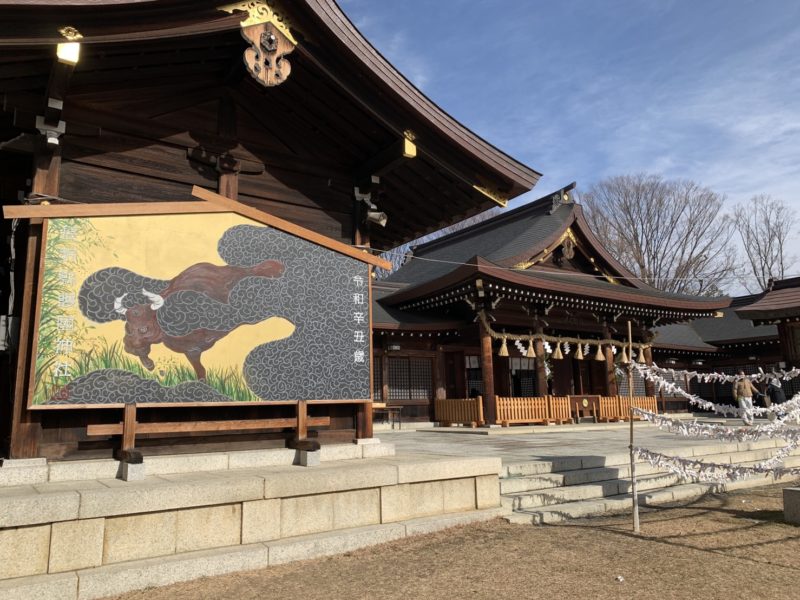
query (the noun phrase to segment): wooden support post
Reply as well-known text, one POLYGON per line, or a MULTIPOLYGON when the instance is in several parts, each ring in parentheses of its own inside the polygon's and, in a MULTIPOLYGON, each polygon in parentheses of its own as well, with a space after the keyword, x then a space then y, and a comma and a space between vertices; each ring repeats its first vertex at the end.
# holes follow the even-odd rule
POLYGON ((487 424, 496 424, 496 401, 494 383, 494 373, 492 343, 492 337, 482 321, 479 323, 479 332, 481 344, 481 367, 484 390, 483 401, 484 416, 487 424))
POLYGON ((372 403, 357 404, 356 415, 357 424, 356 431, 356 439, 362 439, 373 437, 373 408, 372 403))
POLYGON ((616 380, 616 371, 614 363, 614 355, 611 346, 607 345, 604 349, 606 368, 607 396, 616 396, 618 393, 618 388, 616 380))
MULTIPOLYGON (((11 458, 32 458, 38 456, 39 442, 41 435, 41 416, 39 412, 27 410, 28 382, 29 366, 36 358, 31 354, 33 337, 37 335, 33 327, 38 276, 39 254, 41 250, 42 228, 40 222, 31 220, 29 228, 23 289, 23 303, 20 318, 20 335, 17 350, 13 405, 11 413, 11 437, 10 452, 11 458)), ((44 139, 39 139, 36 145, 31 192, 56 196, 59 192, 61 153, 60 146, 53 147, 48 145, 44 139)))
MULTIPOLYGON (((535 359, 536 383, 536 393, 540 396, 548 396, 547 377, 545 363, 545 358, 544 344, 541 338, 534 339, 534 351, 536 355, 535 359)), ((543 328, 541 324, 537 324, 535 328, 536 334, 543 334, 543 328)))
POLYGON ((388 371, 388 358, 385 354, 381 354, 381 362, 382 376, 381 397, 380 401, 388 404, 389 394, 388 371))
POLYGON ((33 359, 31 352, 33 329, 33 307, 35 303, 35 296, 38 256, 42 232, 42 226, 31 224, 29 228, 25 268, 22 309, 20 323, 19 341, 17 349, 14 393, 11 417, 11 433, 10 458, 35 458, 38 454, 38 444, 41 433, 40 413, 27 410, 27 388, 28 366, 33 359))
POLYGON ((143 461, 141 453, 135 450, 135 440, 137 424, 137 408, 135 403, 124 404, 123 414, 122 431, 122 437, 120 447, 114 454, 116 459, 122 462, 134 464, 139 464, 143 461))
POLYGON ((296 430, 294 435, 291 439, 287 441, 287 447, 298 450, 311 451, 319 450, 320 446, 319 442, 314 439, 309 439, 308 434, 308 425, 307 400, 300 400, 297 404, 297 411, 296 430))
POLYGON ((123 412, 123 426, 122 443, 121 447, 123 452, 133 450, 135 446, 136 424, 136 416, 137 410, 135 402, 130 404, 125 404, 123 412))
MULTIPOLYGON (((218 191, 220 195, 234 200, 238 199, 238 184, 240 163, 229 154, 223 154, 217 157, 216 166, 218 173, 218 191)), ((237 134, 236 109, 235 103, 230 96, 226 95, 220 98, 218 114, 218 133, 220 137, 231 141, 231 146, 235 146, 237 134)))
POLYGON ((307 401, 303 400, 299 400, 297 406, 297 417, 296 438, 299 440, 305 440, 308 438, 307 419, 307 401))
MULTIPOLYGON (((656 394, 655 383, 646 378, 644 383, 646 396, 655 396, 656 394)), ((651 346, 648 346, 643 349, 645 362, 649 366, 653 366, 653 355, 651 346)), ((650 343, 653 339, 654 335, 645 329, 643 335, 643 341, 646 343, 650 343)))
POLYGON ((630 453, 631 488, 632 496, 633 524, 633 530, 637 535, 640 531, 637 484, 634 451, 634 421, 633 398, 633 367, 634 359, 633 354, 631 321, 628 321, 628 349, 629 361, 627 366, 628 370, 628 387, 630 403, 629 415, 630 425, 630 443, 629 447, 630 453))

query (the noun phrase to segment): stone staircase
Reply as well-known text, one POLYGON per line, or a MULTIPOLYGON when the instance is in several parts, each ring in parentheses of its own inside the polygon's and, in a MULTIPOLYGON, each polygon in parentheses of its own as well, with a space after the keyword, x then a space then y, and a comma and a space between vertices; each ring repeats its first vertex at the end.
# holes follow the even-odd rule
MULTIPOLYGON (((550 524, 577 518, 623 513, 631 510, 630 458, 628 452, 601 456, 579 456, 555 457, 549 460, 504 464, 500 480, 501 501, 504 507, 513 511, 506 518, 509 522, 524 524, 550 524)), ((640 506, 652 506, 671 502, 692 500, 710 492, 726 491, 775 483, 773 476, 762 476, 751 479, 723 484, 693 483, 644 462, 637 462, 636 468, 639 502, 640 506)), ((664 450, 665 454, 690 458, 706 462, 749 465, 771 457, 785 442, 769 440, 747 443, 706 445, 668 450, 664 450)), ((788 467, 800 466, 800 448, 783 463, 788 467)))

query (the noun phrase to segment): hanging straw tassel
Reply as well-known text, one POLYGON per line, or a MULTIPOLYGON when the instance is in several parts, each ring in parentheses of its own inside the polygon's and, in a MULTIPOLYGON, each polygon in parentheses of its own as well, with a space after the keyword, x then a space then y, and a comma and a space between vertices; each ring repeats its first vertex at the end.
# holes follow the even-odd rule
POLYGON ((575 354, 575 359, 578 360, 583 360, 584 356, 582 350, 581 344, 577 344, 577 350, 575 354))
POLYGON ((597 351, 595 356, 595 360, 598 361, 603 361, 606 359, 605 358, 601 344, 597 344, 597 351))
POLYGON ((502 343, 500 348, 498 352, 498 356, 503 357, 508 357, 509 355, 508 349, 507 346, 507 338, 504 336, 502 339, 502 343))
POLYGON ((558 342, 556 344, 556 348, 552 356, 553 359, 560 360, 564 358, 561 349, 561 344, 562 343, 558 342))
POLYGON ((640 347, 638 358, 638 362, 642 364, 645 364, 646 362, 644 350, 644 347, 640 347))
POLYGON ((623 346, 619 361, 622 364, 628 364, 629 360, 626 351, 625 346, 623 346))
POLYGON ((529 341, 528 348, 526 353, 526 357, 529 358, 535 358, 536 354, 534 350, 534 344, 533 339, 532 337, 529 341))

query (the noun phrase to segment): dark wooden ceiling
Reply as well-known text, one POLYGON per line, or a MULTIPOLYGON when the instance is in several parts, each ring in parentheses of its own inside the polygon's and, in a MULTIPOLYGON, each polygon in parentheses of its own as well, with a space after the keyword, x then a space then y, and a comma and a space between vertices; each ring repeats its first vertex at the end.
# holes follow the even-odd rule
MULTIPOLYGON (((242 53, 246 46, 236 23, 226 15, 208 13, 207 27, 218 29, 212 33, 188 35, 161 39, 134 39, 128 42, 82 44, 82 55, 71 81, 63 115, 70 127, 62 142, 64 159, 91 162, 113 161, 116 169, 159 172, 158 177, 207 186, 215 175, 190 156, 209 150, 226 151, 237 158, 264 165, 262 173, 240 173, 242 201, 254 204, 271 199, 296 206, 298 211, 314 208, 329 212, 343 224, 351 218, 355 175, 361 166, 397 141, 399 127, 419 134, 418 155, 383 176, 377 203, 390 217, 386 229, 372 228, 372 246, 386 249, 492 207, 495 203, 473 188, 473 183, 507 188, 512 195, 525 190, 517 183, 503 178, 464 149, 429 131, 430 123, 404 106, 400 98, 356 68, 342 49, 340 40, 300 14, 300 28, 309 34, 289 57, 293 73, 281 86, 262 88, 244 71, 242 53), (220 101, 235 105, 235 134, 220 131, 220 101), (191 161, 194 172, 187 174, 184 161, 191 161), (153 149, 155 139, 162 148, 153 149)), ((3 127, 0 132, 6 140, 26 129, 19 115, 41 111, 54 55, 54 45, 18 44, 19 38, 45 35, 41 27, 23 23, 24 9, 9 9, 7 22, 0 29, 0 44, 18 41, 0 51, 0 89, 3 127), (9 30, 16 21, 21 29, 9 30)), ((86 34, 125 36, 124 26, 111 23, 104 27, 98 15, 80 7, 86 34)), ((176 1, 171 12, 151 6, 150 20, 175 14, 176 1)), ((76 12, 62 17, 75 19, 76 12)))

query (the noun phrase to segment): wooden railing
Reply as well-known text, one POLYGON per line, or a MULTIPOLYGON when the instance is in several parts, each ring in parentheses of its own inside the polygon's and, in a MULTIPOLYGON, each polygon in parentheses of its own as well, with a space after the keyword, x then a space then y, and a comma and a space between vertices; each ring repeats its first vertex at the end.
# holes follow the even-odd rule
POLYGON ((569 397, 540 396, 538 397, 497 397, 497 422, 505 427, 511 424, 527 423, 529 424, 554 422, 563 423, 571 422, 569 397))
POLYGON ((570 398, 567 396, 548 396, 548 405, 550 412, 550 420, 559 424, 570 423, 572 422, 570 405, 570 398))
MULTIPOLYGON (((630 397, 622 396, 620 398, 620 408, 623 415, 624 413, 626 420, 629 414, 631 406, 653 412, 658 412, 657 401, 656 397, 652 396, 635 396, 631 399, 630 397)), ((635 416, 634 419, 641 420, 641 417, 635 416)))
POLYGON ((618 396, 612 397, 606 397, 602 396, 598 398, 596 415, 595 416, 597 421, 606 421, 606 422, 622 420, 623 416, 620 407, 620 400, 618 396))
MULTIPOLYGON (((653 412, 658 412, 656 396, 635 396, 632 398, 628 396, 616 396, 614 397, 600 397, 597 406, 597 412, 596 417, 598 421, 627 421, 630 417, 630 410, 631 406, 644 409, 653 412)), ((634 420, 641 420, 641 417, 635 416, 634 420)))
POLYGON ((434 406, 435 420, 439 422, 441 426, 449 426, 453 424, 461 424, 476 427, 485 424, 483 413, 483 409, 482 396, 475 397, 477 398, 461 399, 438 399, 434 400, 434 406))
POLYGON ((497 397, 497 422, 504 426, 507 426, 512 423, 549 423, 549 413, 547 399, 546 397, 497 397))
MULTIPOLYGON (((570 396, 541 396, 537 397, 496 397, 497 422, 505 427, 511 424, 566 423, 572 422, 570 396)), ((484 424, 482 397, 466 399, 438 399, 434 401, 435 419, 443 426, 458 424, 468 425, 474 427, 484 424)), ((602 396, 592 401, 592 412, 597 421, 625 421, 629 419, 631 405, 657 413, 657 399, 652 396, 637 396, 632 399, 627 396, 606 397, 602 396)))

